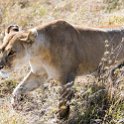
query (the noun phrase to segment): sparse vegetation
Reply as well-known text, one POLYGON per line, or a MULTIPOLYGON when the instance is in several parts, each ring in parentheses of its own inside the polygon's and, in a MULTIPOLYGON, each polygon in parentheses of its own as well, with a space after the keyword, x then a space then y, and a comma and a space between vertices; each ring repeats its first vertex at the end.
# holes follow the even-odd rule
POLYGON ((5 80, 1 81, 0 86, 0 98, 5 97, 7 95, 11 94, 16 85, 17 84, 15 80, 14 79, 12 80, 5 80))
MULTIPOLYGON (((110 48, 106 48, 106 50, 100 64, 100 68, 97 76, 91 75, 82 76, 77 78, 73 87, 75 94, 71 102, 71 113, 69 118, 65 121, 61 122, 56 118, 56 114, 54 114, 57 110, 56 105, 57 107, 59 96, 58 97, 59 87, 56 83, 46 83, 45 89, 40 88, 35 91, 31 92, 24 101, 22 105, 20 105, 19 110, 14 111, 10 104, 10 99, 13 89, 22 76, 22 74, 14 76, 10 79, 0 79, 0 124, 123 124, 124 122, 124 67, 123 65, 116 69, 115 66, 111 66, 110 60, 114 62, 117 65, 115 58, 111 58, 110 56, 114 56, 110 53, 112 52, 110 48)), ((123 14, 124 10, 124 4, 123 0, 74 0, 57 0, 19 0, 0 0, 0 33, 3 34, 4 29, 10 24, 15 23, 19 25, 25 29, 39 24, 43 24, 50 21, 61 18, 74 24, 90 26, 96 27, 107 26, 113 27, 119 25, 119 26, 124 24, 124 18, 123 14)), ((119 52, 115 52, 114 55, 115 56, 119 52)), ((23 74, 26 72, 22 70, 23 74)), ((110 47, 107 43, 106 46, 110 47)), ((0 39, 2 39, 2 35, 1 35, 0 39)), ((121 44, 123 45, 123 41, 121 44)))
POLYGON ((0 123, 3 124, 24 124, 25 122, 25 121, 21 115, 22 114, 19 114, 15 112, 11 109, 10 102, 9 104, 7 99, 6 98, 3 102, 3 104, 4 105, 0 106, 0 123))

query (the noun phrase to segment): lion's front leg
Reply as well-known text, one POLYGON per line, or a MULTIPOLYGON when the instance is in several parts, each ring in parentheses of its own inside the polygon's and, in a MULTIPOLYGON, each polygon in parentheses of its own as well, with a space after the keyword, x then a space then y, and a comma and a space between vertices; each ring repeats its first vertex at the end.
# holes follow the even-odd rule
POLYGON ((70 102, 74 94, 72 86, 73 86, 74 82, 74 81, 67 83, 66 85, 62 86, 60 93, 60 98, 58 115, 59 115, 58 118, 60 119, 64 119, 68 118, 68 117, 70 113, 70 102))
POLYGON ((18 84, 18 85, 14 90, 12 94, 12 101, 11 101, 13 106, 17 105, 18 103, 22 98, 22 96, 30 91, 31 91, 37 88, 41 85, 41 81, 40 78, 41 80, 40 76, 39 76, 35 74, 30 71, 27 76, 23 79, 23 81, 18 84))

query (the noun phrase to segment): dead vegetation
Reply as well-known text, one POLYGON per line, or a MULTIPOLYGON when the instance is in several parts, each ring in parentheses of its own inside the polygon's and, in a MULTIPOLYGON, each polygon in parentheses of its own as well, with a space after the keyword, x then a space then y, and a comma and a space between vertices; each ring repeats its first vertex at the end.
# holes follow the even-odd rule
MULTIPOLYGON (((124 62, 118 63, 116 59, 118 55, 121 51, 120 47, 124 45, 123 38, 121 43, 121 40, 120 43, 114 51, 109 45, 107 41, 105 42, 106 50, 104 55, 101 61, 98 71, 98 75, 89 75, 77 77, 74 84, 73 89, 75 94, 71 101, 71 110, 70 115, 68 119, 63 121, 58 120, 55 114, 57 110, 56 106, 60 103, 58 102, 59 96, 59 87, 56 82, 46 83, 44 87, 41 87, 35 91, 31 92, 26 98, 20 105, 16 111, 11 108, 10 102, 11 94, 15 86, 25 72, 25 69, 21 69, 24 71, 19 72, 18 70, 18 75, 15 75, 10 78, 0 80, 0 124, 123 124, 124 122, 124 62), (114 62, 114 66, 110 65, 114 62)), ((7 1, 0 0, 0 31, 3 35, 3 30, 9 25, 13 23, 19 24, 23 28, 27 28, 39 24, 53 20, 62 18, 74 24, 93 26, 116 25, 120 25, 124 24, 123 8, 124 6, 123 1, 111 0, 87 0, 83 1, 79 0, 74 1, 72 0, 60 0, 59 2, 55 0, 35 0, 35 2, 32 0, 5 0, 7 1)), ((2 34, 1 37, 2 40, 2 34)))

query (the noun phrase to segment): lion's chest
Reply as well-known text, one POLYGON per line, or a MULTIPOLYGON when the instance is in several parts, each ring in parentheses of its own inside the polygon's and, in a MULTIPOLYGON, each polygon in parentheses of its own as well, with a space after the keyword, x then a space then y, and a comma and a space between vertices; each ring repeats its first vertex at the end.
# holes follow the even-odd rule
POLYGON ((57 78, 58 76, 58 71, 53 67, 49 64, 47 63, 42 62, 42 58, 41 60, 40 57, 36 57, 32 59, 29 61, 29 62, 31 69, 32 72, 37 74, 40 75, 45 71, 47 74, 49 78, 57 78))

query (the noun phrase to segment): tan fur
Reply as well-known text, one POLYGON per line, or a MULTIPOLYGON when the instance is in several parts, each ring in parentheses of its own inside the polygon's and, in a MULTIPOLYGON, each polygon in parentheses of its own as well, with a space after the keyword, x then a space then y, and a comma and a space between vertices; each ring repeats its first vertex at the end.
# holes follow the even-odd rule
POLYGON ((0 47, 1 49, 4 48, 6 47, 4 46, 6 46, 8 41, 9 41, 11 36, 8 35, 14 33, 15 33, 19 31, 20 30, 18 26, 16 25, 10 25, 10 27, 9 25, 5 31, 5 35, 3 39, 3 43, 0 47))
MULTIPOLYGON (((83 74, 95 71, 96 70, 105 50, 105 45, 104 41, 107 40, 109 41, 110 45, 114 48, 119 44, 122 39, 124 30, 124 29, 120 29, 114 30, 104 29, 82 28, 75 26, 73 26, 66 22, 62 20, 58 20, 48 24, 41 26, 35 28, 28 31, 18 32, 13 32, 8 35, 5 41, 6 45, 1 45, 3 50, 0 64, 2 65, 6 65, 8 61, 9 65, 14 65, 18 62, 17 60, 21 61, 24 58, 29 62, 31 69, 30 73, 26 76, 22 82, 16 87, 13 93, 14 99, 15 100, 20 98, 18 97, 22 94, 26 93, 37 88, 41 83, 40 78, 42 78, 42 70, 45 70, 47 74, 49 79, 53 78, 56 79, 60 81, 61 85, 63 85, 74 80, 75 76, 79 74, 83 74), (8 55, 8 53, 12 50, 16 51, 15 52, 15 55, 12 60, 8 55)), ((123 59, 124 57, 124 49, 123 49, 119 57, 119 59, 123 59)))

